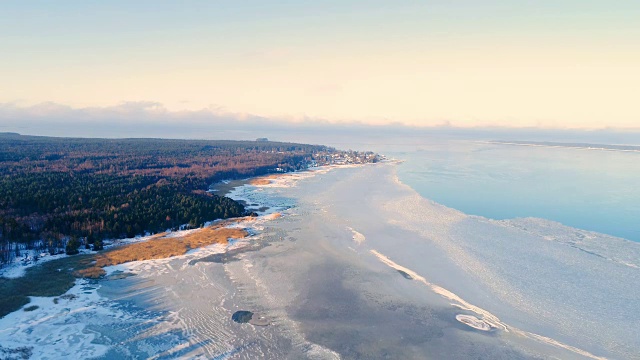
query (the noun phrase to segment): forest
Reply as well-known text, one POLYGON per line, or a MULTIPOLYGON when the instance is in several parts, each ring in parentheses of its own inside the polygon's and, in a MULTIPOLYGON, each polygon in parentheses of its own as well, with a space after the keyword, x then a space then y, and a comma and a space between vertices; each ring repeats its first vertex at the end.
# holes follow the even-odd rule
POLYGON ((25 136, 12 133, 0 133, 0 266, 18 256, 24 249, 36 249, 55 253, 67 250, 72 252, 79 246, 100 250, 105 239, 122 238, 174 229, 183 225, 197 227, 215 219, 241 216, 246 213, 242 205, 228 198, 215 195, 207 191, 212 183, 225 179, 244 178, 276 172, 286 172, 305 168, 312 164, 323 164, 346 159, 366 162, 375 161, 376 157, 373 153, 342 152, 325 146, 261 141, 176 140, 156 139, 98 139, 25 136))

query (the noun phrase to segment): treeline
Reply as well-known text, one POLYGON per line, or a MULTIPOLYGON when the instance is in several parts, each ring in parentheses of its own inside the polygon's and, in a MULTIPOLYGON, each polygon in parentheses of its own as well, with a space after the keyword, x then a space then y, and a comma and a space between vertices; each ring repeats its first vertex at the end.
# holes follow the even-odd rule
POLYGON ((54 252, 64 249, 70 239, 89 245, 108 238, 130 237, 148 232, 153 233, 185 224, 196 227, 210 220, 244 215, 244 207, 233 200, 208 193, 208 186, 217 180, 254 176, 280 171, 285 172, 303 168, 315 160, 341 153, 334 149, 322 146, 270 142, 238 141, 201 141, 146 139, 87 139, 36 137, 0 133, 0 263, 6 262, 20 253, 20 249, 39 247, 54 252))
POLYGON ((12 241, 26 242, 38 239, 42 231, 68 236, 87 237, 91 235, 110 238, 117 237, 132 237, 145 231, 158 231, 186 224, 196 227, 211 219, 234 217, 242 215, 244 210, 242 206, 233 200, 204 192, 192 191, 194 184, 184 179, 167 180, 153 176, 118 176, 106 174, 74 174, 54 172, 29 174, 19 177, 5 177, 0 180, 0 193, 4 194, 0 200, 0 208, 13 209, 12 216, 7 219, 0 217, 3 236, 12 241))
POLYGON ((271 167, 281 165, 295 168, 301 157, 311 158, 312 154, 322 152, 334 153, 336 150, 321 146, 268 142, 240 141, 212 141, 145 139, 93 139, 37 137, 6 134, 0 136, 0 161, 3 165, 0 171, 7 172, 68 171, 94 173, 140 174, 170 176, 210 176, 226 171, 234 171, 240 173, 251 173, 254 169, 266 166, 271 167))

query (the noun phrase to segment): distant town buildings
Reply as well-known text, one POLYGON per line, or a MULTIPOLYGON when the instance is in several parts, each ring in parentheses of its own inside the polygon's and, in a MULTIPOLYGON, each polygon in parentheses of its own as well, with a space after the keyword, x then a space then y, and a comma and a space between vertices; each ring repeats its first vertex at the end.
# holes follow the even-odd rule
POLYGON ((369 163, 375 163, 382 160, 382 156, 372 152, 361 152, 349 150, 350 151, 326 152, 321 152, 314 154, 313 160, 310 162, 309 167, 327 165, 362 164, 369 163))

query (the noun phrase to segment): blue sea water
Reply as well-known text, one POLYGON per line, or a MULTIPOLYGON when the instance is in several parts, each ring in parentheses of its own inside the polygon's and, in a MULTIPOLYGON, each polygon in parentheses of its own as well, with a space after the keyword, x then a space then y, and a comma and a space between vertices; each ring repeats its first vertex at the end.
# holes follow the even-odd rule
POLYGON ((471 141, 452 141, 426 141, 403 146, 395 146, 386 154, 406 161, 397 169, 400 180, 413 188, 423 196, 442 204, 469 214, 478 215, 494 219, 507 219, 521 217, 537 217, 556 221, 569 226, 616 236, 640 242, 640 152, 630 152, 559 147, 520 146, 471 141))

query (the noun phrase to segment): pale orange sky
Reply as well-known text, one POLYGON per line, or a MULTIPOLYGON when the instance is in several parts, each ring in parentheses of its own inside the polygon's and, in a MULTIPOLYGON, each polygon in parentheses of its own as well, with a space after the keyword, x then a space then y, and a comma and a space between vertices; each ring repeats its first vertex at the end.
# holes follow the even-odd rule
POLYGON ((632 20, 640 11, 640 6, 609 6, 585 5, 577 1, 515 6, 492 0, 481 6, 464 0, 455 6, 437 0, 430 5, 411 1, 404 5, 373 4, 367 7, 364 3, 265 7, 259 11, 245 5, 209 5, 201 9, 175 9, 171 4, 146 12, 126 3, 103 5, 75 3, 76 8, 46 11, 15 3, 10 11, 30 16, 28 21, 0 22, 0 45, 3 55, 0 59, 0 101, 26 106, 42 102, 54 102, 75 107, 110 106, 129 101, 157 101, 171 111, 212 108, 218 111, 289 119, 320 118, 333 122, 354 121, 376 124, 397 122, 414 125, 499 126, 533 126, 571 128, 640 128, 640 108, 636 103, 640 88, 640 26, 632 20))

